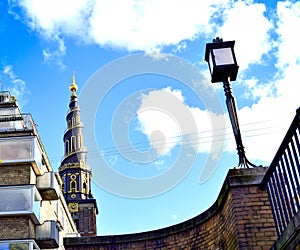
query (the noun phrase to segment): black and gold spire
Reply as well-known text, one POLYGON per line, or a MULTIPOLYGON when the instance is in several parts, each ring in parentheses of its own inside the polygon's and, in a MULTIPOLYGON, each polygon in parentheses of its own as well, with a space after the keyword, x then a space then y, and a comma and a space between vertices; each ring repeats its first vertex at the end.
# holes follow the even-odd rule
POLYGON ((64 147, 64 156, 59 169, 59 173, 63 181, 63 185, 62 187, 64 196, 74 220, 81 235, 86 236, 96 236, 96 215, 98 212, 96 201, 91 194, 91 179, 92 177, 90 168, 87 164, 87 151, 83 143, 83 130, 84 126, 80 119, 80 107, 78 106, 77 93, 78 87, 75 81, 75 76, 73 75, 71 84, 69 88, 71 92, 69 106, 69 110, 66 117, 67 127, 63 137, 64 147))

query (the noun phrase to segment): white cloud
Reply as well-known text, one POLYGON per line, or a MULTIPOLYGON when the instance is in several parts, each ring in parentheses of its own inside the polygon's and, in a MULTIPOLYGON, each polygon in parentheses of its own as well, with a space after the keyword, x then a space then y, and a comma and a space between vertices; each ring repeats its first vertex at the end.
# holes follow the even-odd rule
POLYGON ((55 64, 59 66, 63 69, 65 68, 65 66, 62 61, 61 59, 66 53, 66 48, 64 42, 62 38, 56 37, 58 38, 55 38, 58 44, 58 47, 53 49, 48 48, 43 50, 44 63, 51 64, 55 64))
POLYGON ((130 51, 137 50, 151 51, 166 45, 176 45, 185 39, 193 40, 200 34, 207 34, 211 33, 215 24, 209 23, 210 18, 212 14, 217 12, 220 7, 227 3, 222 0, 207 1, 191 0, 183 0, 177 1, 167 0, 163 1, 157 0, 141 0, 137 1, 131 0, 122 1, 116 0, 89 1, 71 0, 49 0, 45 1, 33 0, 25 0, 19 1, 13 0, 11 6, 21 6, 25 11, 25 21, 33 30, 37 31, 47 39, 69 36, 74 37, 80 42, 90 43, 91 42, 104 46, 124 48, 130 51))
POLYGON ((26 82, 22 79, 17 76, 14 71, 12 65, 5 65, 2 70, 1 74, 0 75, 1 88, 10 91, 11 95, 15 96, 17 98, 18 102, 21 107, 27 103, 29 101, 26 99, 26 95, 30 93, 29 92, 26 87, 26 82))
MULTIPOLYGON (((33 30, 37 31, 46 39, 54 39, 57 43, 57 48, 44 50, 45 62, 62 62, 58 59, 66 54, 66 47, 64 43, 66 37, 73 37, 80 43, 95 43, 102 46, 125 49, 129 51, 138 50, 159 52, 162 47, 168 45, 174 45, 178 50, 185 49, 185 40, 193 40, 199 37, 213 36, 215 33, 227 40, 236 40, 235 50, 241 74, 250 64, 264 64, 263 55, 270 57, 275 53, 277 61, 272 63, 279 71, 271 77, 269 82, 262 83, 258 77, 253 77, 243 80, 243 85, 247 87, 249 91, 245 97, 249 100, 255 99, 255 103, 248 107, 243 107, 238 113, 243 133, 245 147, 249 157, 269 162, 274 154, 294 115, 294 111, 299 106, 300 52, 298 44, 297 31, 300 26, 300 2, 282 1, 277 1, 277 9, 267 17, 266 12, 266 6, 262 3, 255 3, 251 0, 244 1, 216 0, 211 1, 185 0, 174 1, 146 0, 135 1, 131 0, 124 1, 110 0, 93 1, 67 0, 24 0, 20 1, 12 1, 15 5, 19 5, 24 9, 26 14, 25 21, 33 30), (252 136, 246 124, 257 121, 259 125, 264 126, 266 120, 274 121, 279 117, 287 117, 283 123, 274 124, 274 128, 281 128, 273 134, 261 136, 252 136)), ((167 141, 165 149, 156 145, 158 151, 165 154, 169 152, 171 148, 178 144, 181 135, 196 132, 189 127, 182 131, 179 125, 171 115, 161 110, 147 110, 143 107, 153 107, 159 93, 152 93, 145 97, 139 115, 142 131, 154 142, 159 138, 167 141), (164 122, 157 123, 157 117, 164 122), (153 130, 162 132, 153 134, 153 130)), ((177 99, 181 102, 182 110, 186 109, 192 117, 197 117, 196 124, 198 131, 210 131, 209 120, 214 116, 208 116, 208 112, 197 109, 192 109, 184 104, 184 98, 177 93, 177 99)), ((209 143, 203 143, 199 141, 193 145, 198 145, 197 150, 201 152, 209 152, 209 143)), ((234 141, 228 144, 227 151, 235 150, 234 141)), ((150 55, 159 59, 161 54, 155 53, 150 55)), ((261 133, 260 127, 254 127, 261 133)), ((218 120, 220 116, 212 119, 218 120)), ((7 71, 8 77, 11 72, 7 71)))
POLYGON ((15 5, 20 5, 25 10, 27 19, 25 20, 30 26, 34 30, 41 32, 44 36, 48 38, 55 37, 60 34, 71 35, 78 37, 83 36, 84 39, 86 39, 86 34, 88 22, 88 18, 90 15, 95 1, 85 0, 46 0, 42 1, 36 0, 28 0, 14 1, 11 2, 15 5))
MULTIPOLYGON (((183 40, 193 40, 201 36, 212 36, 215 31, 226 40, 233 39, 237 41, 236 47, 237 55, 242 55, 238 58, 241 70, 246 68, 248 64, 258 62, 263 54, 268 52, 272 45, 268 36, 268 32, 272 26, 271 22, 264 16, 265 8, 264 4, 255 4, 251 1, 241 1, 233 2, 229 0, 215 0, 211 1, 185 0, 174 1, 170 0, 136 0, 103 0, 99 1, 77 0, 49 0, 45 1, 33 0, 25 0, 19 1, 13 0, 14 5, 19 5, 24 9, 26 14, 25 21, 32 29, 38 32, 47 39, 54 40, 60 43, 67 37, 74 37, 78 43, 93 43, 103 46, 125 49, 129 51, 141 50, 146 51, 158 51, 163 47, 169 45, 175 45, 178 50, 186 49, 183 40), (221 25, 217 19, 221 15, 225 24, 221 25)), ((58 45, 58 53, 45 51, 46 59, 53 55, 55 57, 65 55, 58 45)))
POLYGON ((25 13, 25 17, 23 17, 24 22, 33 30, 38 32, 42 37, 49 41, 57 43, 54 48, 48 48, 43 50, 44 62, 56 64, 63 68, 64 66, 61 59, 66 53, 66 47, 64 43, 64 38, 69 36, 78 38, 77 41, 81 43, 89 41, 89 17, 91 14, 92 9, 94 5, 94 1, 86 0, 47 0, 43 1, 35 0, 23 0, 19 1, 14 0, 10 1, 11 7, 10 13, 14 14, 15 18, 20 19, 19 15, 14 13, 14 7, 21 6, 25 13))
MULTIPOLYGON (((294 77, 299 78, 300 80, 300 66, 293 65, 288 67, 280 79, 278 79, 264 85, 257 85, 254 82, 254 86, 249 88, 253 95, 255 94, 259 97, 258 101, 250 106, 245 106, 238 111, 238 116, 247 158, 250 159, 257 160, 258 163, 268 165, 272 160, 281 143, 281 142, 289 127, 296 113, 295 112, 299 105, 299 95, 300 89, 294 77), (271 94, 273 87, 276 91, 276 95, 271 94)), ((231 140, 227 141, 226 151, 231 152, 236 151, 236 146, 233 137, 232 131, 229 132, 231 140)), ((227 119, 227 125, 229 128, 230 124, 229 119, 227 119)))
MULTIPOLYGON (((238 115, 247 157, 263 164, 269 164, 272 160, 295 114, 296 109, 299 107, 299 96, 300 88, 297 79, 300 79, 300 51, 297 47, 297 32, 295 32, 300 25, 300 2, 292 3, 288 1, 277 3, 277 13, 272 21, 267 21, 263 14, 265 10, 263 5, 258 4, 248 5, 239 1, 233 9, 229 10, 228 14, 228 18, 221 30, 225 34, 227 39, 228 34, 232 34, 232 38, 239 42, 236 45, 236 51, 238 62, 242 69, 245 69, 249 63, 254 63, 263 64, 262 59, 262 55, 273 49, 277 60, 271 62, 278 69, 271 77, 263 82, 258 78, 242 79, 242 82, 248 91, 244 98, 257 100, 250 106, 245 106, 238 111, 238 115), (277 33, 279 39, 273 41, 269 41, 268 34, 269 29, 275 27, 272 31, 277 33), (241 28, 236 27, 237 23, 241 28)), ((236 151, 236 146, 232 135, 232 139, 227 142, 226 151, 231 152, 236 151)), ((227 120, 228 127, 230 125, 229 120, 227 120)), ((241 78, 246 78, 243 74, 241 78)))
POLYGON ((173 48, 173 53, 179 53, 186 50, 188 46, 187 47, 187 43, 183 41, 184 42, 180 42, 175 48, 174 50, 173 48))
MULTIPOLYGON (((233 133, 228 116, 226 112, 226 122, 224 128, 223 116, 209 113, 198 108, 190 107, 184 103, 184 98, 179 90, 164 89, 153 91, 143 97, 142 105, 139 110, 138 116, 141 131, 147 135, 153 148, 162 155, 169 154, 173 148, 180 144, 184 143, 184 135, 189 135, 187 142, 197 153, 204 153, 213 155, 217 152, 219 148, 212 148, 212 142, 221 141, 225 140, 226 143, 225 152, 237 152, 233 133), (181 102, 176 104, 169 102, 180 114, 182 109, 191 115, 196 125, 192 131, 190 126, 187 130, 182 129, 182 121, 177 120, 178 114, 171 113, 163 108, 158 109, 157 104, 160 97, 165 95, 166 91, 175 97, 181 102), (179 109, 179 104, 185 107, 179 109), (157 134, 158 137, 152 136, 157 134), (212 124, 216 125, 213 128, 212 124)), ((295 114, 295 110, 299 104, 297 95, 300 91, 292 92, 291 94, 278 97, 258 94, 261 97, 258 102, 250 107, 245 107, 237 111, 238 115, 243 141, 248 159, 257 161, 259 164, 268 165, 271 161, 275 154, 295 114), (289 107, 287 108, 283 103, 289 103, 289 107), (290 113, 286 112, 290 109, 290 113)), ((288 79, 282 79, 283 82, 288 79)))
POLYGON ((300 64, 299 36, 297 31, 300 26, 300 2, 293 3, 289 1, 279 2, 277 4, 277 16, 278 14, 277 30, 276 30, 279 36, 278 43, 278 67, 282 67, 288 64, 296 64, 294 63, 300 64))
POLYGON ((148 138, 152 147, 156 150, 158 154, 162 154, 164 155, 169 153, 171 149, 179 143, 181 135, 182 135, 181 126, 176 118, 177 114, 174 114, 172 107, 174 104, 178 106, 183 104, 183 97, 180 91, 173 91, 169 88, 165 88, 167 89, 152 91, 142 97, 142 104, 139 108, 137 112, 137 117, 139 121, 140 125, 140 129, 148 138), (168 107, 164 107, 164 106, 160 104, 162 99, 169 99, 167 103, 168 107))
POLYGON ((140 125, 140 129, 149 139, 151 146, 156 150, 158 154, 165 155, 170 153, 172 149, 178 145, 184 144, 189 146, 199 153, 209 153, 213 154, 218 152, 219 148, 212 148, 212 141, 216 141, 224 136, 223 116, 210 113, 194 107, 190 107, 185 104, 185 99, 180 90, 174 90, 169 87, 164 89, 152 91, 142 97, 142 104, 139 109, 137 118, 138 118, 140 125), (214 124, 214 130, 212 124, 214 124))
POLYGON ((235 51, 240 70, 243 70, 247 68, 249 64, 260 62, 262 55, 268 53, 272 47, 272 42, 268 33, 272 27, 272 23, 264 15, 266 8, 264 4, 252 3, 252 1, 236 1, 234 5, 227 9, 224 15, 224 23, 218 30, 217 34, 225 40, 236 40, 235 51))
POLYGON ((215 8, 212 6, 213 2, 193 0, 183 1, 173 1, 169 0, 165 1, 154 0, 150 1, 113 1, 99 1, 95 6, 93 14, 91 17, 91 33, 96 43, 103 45, 110 45, 128 49, 129 50, 151 50, 164 45, 173 45, 178 43, 184 39, 194 39, 198 33, 207 33, 211 32, 211 28, 207 21, 215 8))
MULTIPOLYGON (((245 107, 240 110, 240 119, 242 123, 246 123, 250 121, 270 121, 269 124, 273 126, 267 130, 263 136, 251 137, 246 138, 246 149, 250 156, 257 159, 261 159, 270 162, 274 156, 295 114, 296 109, 299 107, 299 99, 300 87, 297 79, 300 79, 300 51, 297 47, 297 32, 295 32, 300 25, 300 2, 292 3, 287 1, 277 3, 277 16, 276 31, 279 37, 277 42, 278 54, 277 52, 278 63, 276 64, 278 71, 270 81, 262 90, 256 89, 258 86, 254 86, 253 93, 256 91, 261 91, 260 95, 261 97, 259 101, 250 107, 245 107), (276 95, 271 95, 268 86, 276 92, 276 95)), ((267 126, 267 124, 259 124, 259 125, 267 126)))
MULTIPOLYGON (((295 106, 287 109, 284 104, 286 101, 284 97, 275 98, 273 97, 267 97, 262 99, 256 104, 252 105, 251 108, 245 107, 239 110, 238 114, 247 157, 251 159, 257 159, 264 164, 269 164, 272 160, 276 152, 279 147, 284 136, 287 131, 292 120, 295 114, 295 106), (287 114, 287 110, 291 111, 287 114)), ((228 146, 227 150, 230 151, 236 150, 233 139, 228 146)))

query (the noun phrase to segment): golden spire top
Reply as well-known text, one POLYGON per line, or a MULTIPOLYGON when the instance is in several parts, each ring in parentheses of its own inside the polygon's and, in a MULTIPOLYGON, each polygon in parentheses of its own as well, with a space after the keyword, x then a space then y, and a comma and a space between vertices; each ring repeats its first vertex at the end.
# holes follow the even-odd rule
POLYGON ((75 82, 75 72, 74 70, 72 78, 72 82, 69 88, 70 88, 71 93, 72 91, 72 96, 76 96, 76 92, 78 88, 77 84, 75 82))

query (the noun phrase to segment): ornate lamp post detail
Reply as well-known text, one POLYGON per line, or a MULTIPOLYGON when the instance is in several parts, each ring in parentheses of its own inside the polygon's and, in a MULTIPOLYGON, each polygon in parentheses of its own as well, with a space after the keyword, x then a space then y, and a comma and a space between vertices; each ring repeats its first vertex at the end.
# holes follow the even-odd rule
POLYGON ((236 143, 239 159, 239 163, 237 168, 243 168, 256 167, 256 165, 252 164, 246 157, 239 126, 236 108, 235 101, 232 92, 231 88, 230 81, 235 81, 237 76, 239 65, 238 67, 234 51, 234 45, 235 41, 229 41, 223 42, 223 40, 217 37, 216 39, 213 39, 213 43, 206 43, 205 60, 208 63, 211 75, 211 82, 214 83, 219 82, 223 82, 223 86, 226 98, 226 103, 232 127, 236 143))

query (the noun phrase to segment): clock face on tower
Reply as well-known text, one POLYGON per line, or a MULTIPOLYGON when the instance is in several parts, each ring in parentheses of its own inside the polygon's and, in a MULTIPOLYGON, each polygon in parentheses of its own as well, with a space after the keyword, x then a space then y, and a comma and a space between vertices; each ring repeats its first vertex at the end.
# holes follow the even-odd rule
POLYGON ((72 202, 68 204, 69 211, 72 212, 78 212, 78 203, 72 202))

